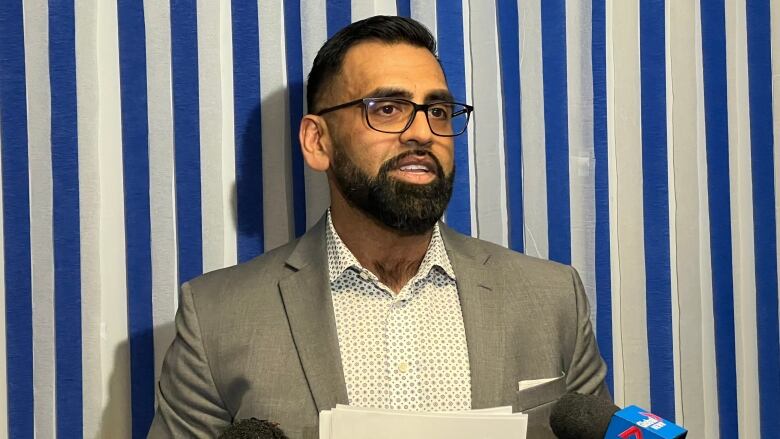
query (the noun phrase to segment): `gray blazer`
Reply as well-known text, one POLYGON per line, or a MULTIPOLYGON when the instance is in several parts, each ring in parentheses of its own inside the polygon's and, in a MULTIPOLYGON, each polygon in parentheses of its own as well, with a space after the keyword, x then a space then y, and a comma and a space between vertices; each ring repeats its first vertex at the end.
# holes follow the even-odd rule
MULTIPOLYGON (((325 222, 321 220, 312 230, 297 240, 245 263, 203 275, 183 285, 176 321, 177 335, 165 357, 157 396, 158 408, 149 434, 150 438, 186 437, 215 438, 235 420, 253 417, 277 422, 291 439, 318 437, 318 412, 348 403, 329 288, 326 253, 325 222)), ((570 267, 529 257, 481 240, 469 238, 441 225, 441 233, 457 279, 469 354, 473 408, 510 405, 517 411, 529 413, 529 437, 553 437, 547 422, 551 406, 564 392, 571 391, 609 395, 604 383, 606 367, 600 356, 589 319, 587 299, 577 273, 570 267), (518 381, 560 377, 519 392, 518 381)))

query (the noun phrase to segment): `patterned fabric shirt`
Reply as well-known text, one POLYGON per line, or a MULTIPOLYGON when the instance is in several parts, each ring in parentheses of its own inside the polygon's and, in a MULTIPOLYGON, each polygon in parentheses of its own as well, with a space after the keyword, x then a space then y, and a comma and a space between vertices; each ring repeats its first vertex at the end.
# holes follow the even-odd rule
POLYGON ((361 265, 339 237, 333 226, 328 212, 327 252, 330 283, 344 376, 350 405, 359 407, 425 411, 451 411, 471 409, 470 371, 463 319, 454 274, 437 225, 434 229, 431 241, 416 275, 396 295, 372 273, 361 265))

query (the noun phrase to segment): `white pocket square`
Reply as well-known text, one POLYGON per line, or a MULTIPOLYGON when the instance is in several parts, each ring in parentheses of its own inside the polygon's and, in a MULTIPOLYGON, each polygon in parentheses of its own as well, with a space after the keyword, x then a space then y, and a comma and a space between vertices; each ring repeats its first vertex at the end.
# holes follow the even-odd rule
POLYGON ((563 377, 565 373, 563 373, 557 377, 545 378, 529 380, 522 380, 518 382, 518 391, 522 391, 527 389, 541 385, 563 377))

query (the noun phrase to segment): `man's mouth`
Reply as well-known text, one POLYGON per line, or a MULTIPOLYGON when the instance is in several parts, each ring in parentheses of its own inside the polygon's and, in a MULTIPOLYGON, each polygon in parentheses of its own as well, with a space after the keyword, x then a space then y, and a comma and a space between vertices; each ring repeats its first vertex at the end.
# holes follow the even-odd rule
POLYGON ((430 183, 436 179, 438 174, 438 168, 437 163, 428 156, 408 156, 399 161, 394 173, 396 177, 408 183, 421 184, 426 184, 430 183))
POLYGON ((380 173, 385 173, 392 176, 402 182, 413 184, 427 184, 431 183, 439 178, 443 178, 441 167, 437 159, 428 151, 417 150, 404 153, 386 163, 380 173))
POLYGON ((409 154, 406 154, 397 159, 393 167, 395 170, 411 174, 437 174, 439 170, 438 162, 428 153, 413 153, 409 154))
POLYGON ((404 172, 419 173, 425 173, 432 172, 429 168, 428 166, 419 164, 411 164, 409 165, 405 165, 400 167, 399 169, 404 172))

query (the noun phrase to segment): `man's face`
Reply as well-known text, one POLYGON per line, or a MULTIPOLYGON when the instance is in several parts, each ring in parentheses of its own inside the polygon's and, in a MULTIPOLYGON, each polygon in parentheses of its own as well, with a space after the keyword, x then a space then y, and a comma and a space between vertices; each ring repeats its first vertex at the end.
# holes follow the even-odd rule
MULTIPOLYGON (((423 112, 416 113, 413 123, 404 133, 396 134, 378 132, 368 126, 361 106, 357 105, 328 114, 326 118, 333 143, 333 149, 330 172, 332 179, 347 201, 388 226, 401 232, 413 234, 427 232, 443 214, 451 194, 454 175, 453 138, 433 135, 423 112)), ((334 80, 332 91, 324 100, 322 108, 365 97, 398 97, 421 103, 425 103, 450 99, 445 79, 437 60, 426 49, 403 44, 388 45, 376 42, 365 42, 355 46, 347 52, 342 68, 342 74, 334 80)))

